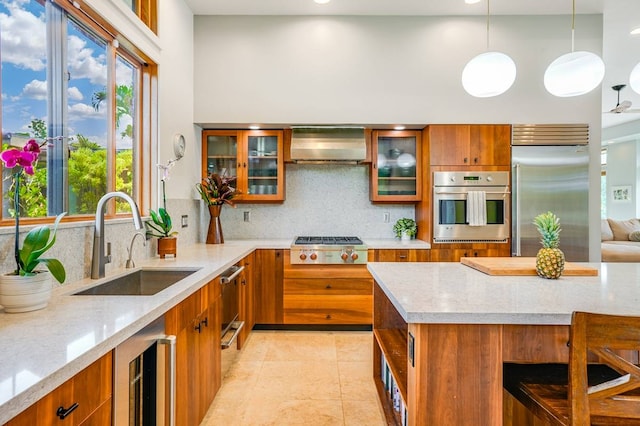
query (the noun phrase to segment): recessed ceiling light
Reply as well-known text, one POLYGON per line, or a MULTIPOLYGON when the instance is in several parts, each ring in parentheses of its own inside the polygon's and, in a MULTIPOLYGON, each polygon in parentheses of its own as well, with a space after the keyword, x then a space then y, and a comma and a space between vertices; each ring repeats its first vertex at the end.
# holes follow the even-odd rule
POLYGON ((634 29, 629 33, 632 35, 640 35, 640 27, 638 27, 634 29))
POLYGON ((480 2, 482 0, 465 0, 465 3, 468 4, 475 4, 480 2))
POLYGON ((406 127, 402 125, 398 125, 394 127, 394 130, 404 130, 406 127))
POLYGON ((314 3, 321 4, 325 4, 330 2, 330 0, 313 0, 316 2, 314 3))
POLYGON ((260 126, 258 125, 251 125, 250 124, 249 129, 254 130, 259 130, 260 128, 260 126))

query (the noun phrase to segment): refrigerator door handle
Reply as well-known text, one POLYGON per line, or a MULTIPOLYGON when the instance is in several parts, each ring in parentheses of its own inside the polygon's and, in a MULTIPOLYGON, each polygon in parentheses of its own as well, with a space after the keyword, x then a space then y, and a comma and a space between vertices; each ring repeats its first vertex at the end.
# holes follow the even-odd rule
POLYGON ((512 240, 513 244, 512 251, 512 256, 521 256, 521 246, 520 235, 521 231, 520 214, 520 198, 519 196, 521 187, 520 178, 520 164, 516 163, 513 167, 513 179, 515 187, 512 191, 514 200, 512 212, 513 216, 512 240))

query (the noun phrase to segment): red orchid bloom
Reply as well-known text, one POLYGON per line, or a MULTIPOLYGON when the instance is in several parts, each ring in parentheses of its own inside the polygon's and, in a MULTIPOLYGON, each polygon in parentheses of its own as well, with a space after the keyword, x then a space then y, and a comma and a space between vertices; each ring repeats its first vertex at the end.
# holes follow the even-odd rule
POLYGON ((18 166, 22 167, 27 175, 34 175, 34 164, 37 160, 40 152, 40 146, 35 140, 31 139, 25 145, 22 150, 15 148, 8 149, 0 153, 0 158, 4 163, 7 168, 12 168, 18 166))

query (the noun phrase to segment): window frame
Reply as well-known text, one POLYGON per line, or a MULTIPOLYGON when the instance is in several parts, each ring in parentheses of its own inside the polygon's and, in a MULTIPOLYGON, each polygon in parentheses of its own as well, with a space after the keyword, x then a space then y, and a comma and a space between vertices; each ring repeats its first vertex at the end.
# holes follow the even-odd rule
MULTIPOLYGON (((135 81, 135 117, 132 117, 138 134, 133 141, 134 156, 132 166, 135 170, 132 197, 136 202, 141 212, 147 212, 151 204, 152 180, 152 146, 157 139, 158 105, 157 106, 158 92, 157 82, 158 66, 152 60, 99 15, 83 4, 51 0, 36 0, 43 5, 49 1, 69 15, 66 19, 73 19, 104 39, 107 44, 108 85, 106 90, 109 98, 108 109, 109 123, 112 123, 107 130, 108 139, 107 150, 107 193, 114 190, 116 181, 115 168, 116 133, 115 128, 115 64, 118 55, 133 64, 137 70, 135 81), (77 8, 74 3, 79 4, 77 8)), ((32 218, 20 216, 20 223, 27 226, 53 222, 54 216, 32 218)), ((105 219, 114 219, 131 217, 131 213, 115 213, 115 203, 111 202, 106 206, 105 219)), ((93 220, 95 214, 78 214, 64 217, 63 222, 77 222, 93 220)), ((3 217, 0 208, 0 227, 13 226, 16 220, 11 217, 3 217)), ((5 183, 0 181, 0 191, 5 183)), ((67 121, 64 125, 66 137, 67 121)), ((0 125, 3 118, 0 113, 0 125)), ((154 20, 157 10, 154 9, 154 20)))

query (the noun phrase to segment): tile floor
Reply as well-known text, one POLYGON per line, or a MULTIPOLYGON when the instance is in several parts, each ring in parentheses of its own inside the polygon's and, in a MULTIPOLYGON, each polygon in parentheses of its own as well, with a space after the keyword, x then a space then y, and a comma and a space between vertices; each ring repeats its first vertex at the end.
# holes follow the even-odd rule
POLYGON ((223 363, 224 378, 222 387, 218 393, 201 426, 225 425, 242 426, 265 425, 324 425, 367 426, 386 425, 372 377, 372 332, 261 331, 253 331, 243 350, 232 356, 225 355, 223 363))

